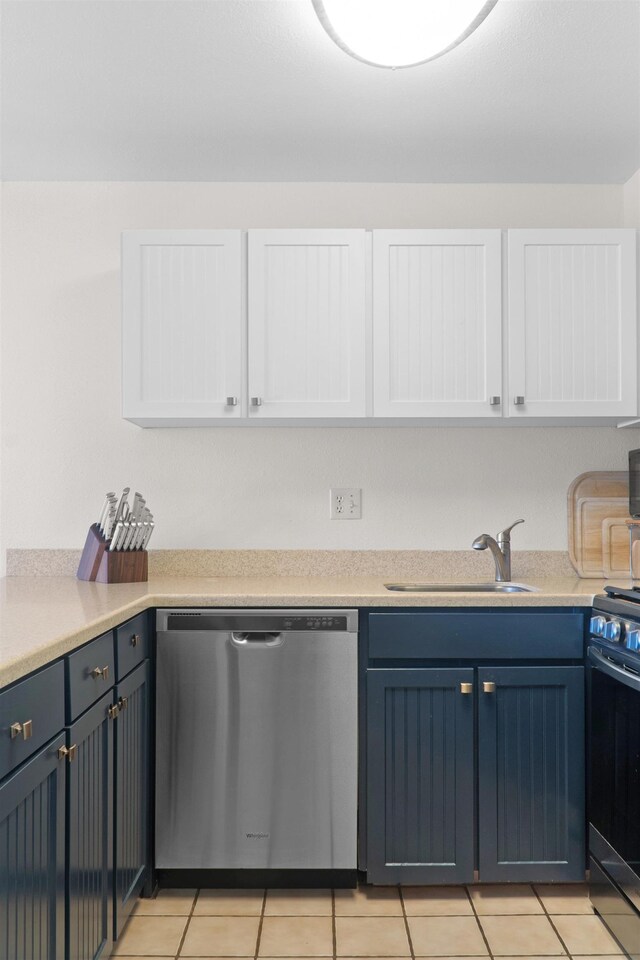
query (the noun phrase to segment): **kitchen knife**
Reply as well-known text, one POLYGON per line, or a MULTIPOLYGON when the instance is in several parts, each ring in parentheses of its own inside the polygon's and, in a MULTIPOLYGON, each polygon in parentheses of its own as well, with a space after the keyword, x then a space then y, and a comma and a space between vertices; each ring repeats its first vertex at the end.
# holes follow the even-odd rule
POLYGON ((128 509, 127 498, 131 488, 125 487, 117 507, 116 516, 116 523, 123 519, 122 514, 126 505, 128 509))
POLYGON ((139 519, 145 502, 140 493, 136 492, 134 498, 132 511, 129 520, 129 528, 122 548, 126 550, 133 549, 134 540, 136 540, 139 527, 139 519))
POLYGON ((139 549, 146 549, 155 525, 152 518, 153 516, 150 512, 148 522, 144 537, 142 541, 141 545, 139 549))
POLYGON ((117 520, 115 533, 110 546, 110 550, 121 550, 128 527, 129 508, 127 503, 121 501, 118 507, 120 514, 120 519, 117 520))
POLYGON ((108 549, 111 551, 117 550, 118 544, 122 534, 124 528, 122 521, 118 521, 115 525, 115 530, 108 549))
POLYGON ((105 502, 102 509, 98 523, 100 530, 104 534, 105 525, 108 514, 110 503, 110 498, 115 496, 115 494, 107 493, 106 496, 105 502))
POLYGON ((111 494, 109 498, 109 508, 105 524, 104 535, 107 540, 111 538, 115 524, 115 520, 117 509, 117 498, 115 494, 111 494))
POLYGON ((137 524, 137 529, 130 547, 133 550, 140 550, 142 542, 144 538, 144 534, 146 530, 148 513, 150 512, 144 505, 137 524))

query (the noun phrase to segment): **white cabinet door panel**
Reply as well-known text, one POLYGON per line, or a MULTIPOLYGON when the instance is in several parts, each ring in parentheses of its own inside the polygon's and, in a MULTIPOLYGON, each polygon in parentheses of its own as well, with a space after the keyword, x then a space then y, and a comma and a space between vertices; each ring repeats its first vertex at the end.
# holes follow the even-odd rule
POLYGON ((509 415, 517 417, 587 417, 634 415, 637 411, 637 372, 636 239, 634 229, 512 230, 508 232, 509 348, 509 415), (516 404, 516 396, 525 401, 516 404))
POLYGON ((241 231, 186 231, 136 231, 123 234, 123 416, 131 418, 205 420, 215 417, 236 418, 242 413, 241 231), (229 398, 237 398, 237 405, 226 403, 229 398))
POLYGON ((373 290, 374 416, 384 417, 501 417, 500 399, 502 389, 501 232, 497 230, 382 230, 373 232, 373 290), (499 399, 492 406, 490 397, 499 399))
POLYGON ((257 406, 250 399, 249 415, 253 417, 359 417, 365 414, 365 230, 249 230, 248 304, 249 308, 248 345, 249 367, 249 397, 261 400, 257 406))

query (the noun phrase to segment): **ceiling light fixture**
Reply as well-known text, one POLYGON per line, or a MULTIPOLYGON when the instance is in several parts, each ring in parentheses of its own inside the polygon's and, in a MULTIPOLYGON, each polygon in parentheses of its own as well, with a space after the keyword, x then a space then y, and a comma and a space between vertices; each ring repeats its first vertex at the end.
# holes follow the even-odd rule
POLYGON ((439 57, 459 44, 475 30, 495 5, 498 0, 312 0, 314 8, 324 28, 337 45, 351 56, 368 64, 393 69, 417 65, 439 57))

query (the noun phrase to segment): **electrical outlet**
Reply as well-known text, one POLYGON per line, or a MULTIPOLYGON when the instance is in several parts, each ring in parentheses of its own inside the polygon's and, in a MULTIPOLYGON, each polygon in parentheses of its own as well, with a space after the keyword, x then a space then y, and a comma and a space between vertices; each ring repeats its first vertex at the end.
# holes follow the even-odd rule
POLYGON ((330 515, 331 519, 361 519, 362 513, 362 492, 360 488, 331 488, 330 493, 330 515))

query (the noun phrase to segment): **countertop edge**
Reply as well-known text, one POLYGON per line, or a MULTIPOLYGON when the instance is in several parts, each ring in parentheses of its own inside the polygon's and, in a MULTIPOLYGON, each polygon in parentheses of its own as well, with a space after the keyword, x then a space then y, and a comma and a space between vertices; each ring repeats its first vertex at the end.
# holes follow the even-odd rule
MULTIPOLYGON (((370 591, 345 590, 341 592, 287 592, 283 585, 282 593, 253 591, 239 592, 237 578, 231 590, 224 578, 203 578, 202 590, 194 590, 190 579, 191 589, 180 589, 179 577, 168 589, 152 583, 137 585, 150 591, 128 601, 123 600, 107 612, 42 642, 30 649, 0 663, 0 688, 6 687, 68 654, 90 640, 148 609, 164 606, 223 607, 294 607, 419 608, 473 607, 479 608, 590 607, 601 583, 592 582, 593 589, 577 592, 575 582, 572 591, 538 586, 535 593, 509 594, 497 596, 491 594, 465 593, 398 594, 380 593, 378 585, 370 591)), ((307 582, 313 578, 300 578, 307 582)))

